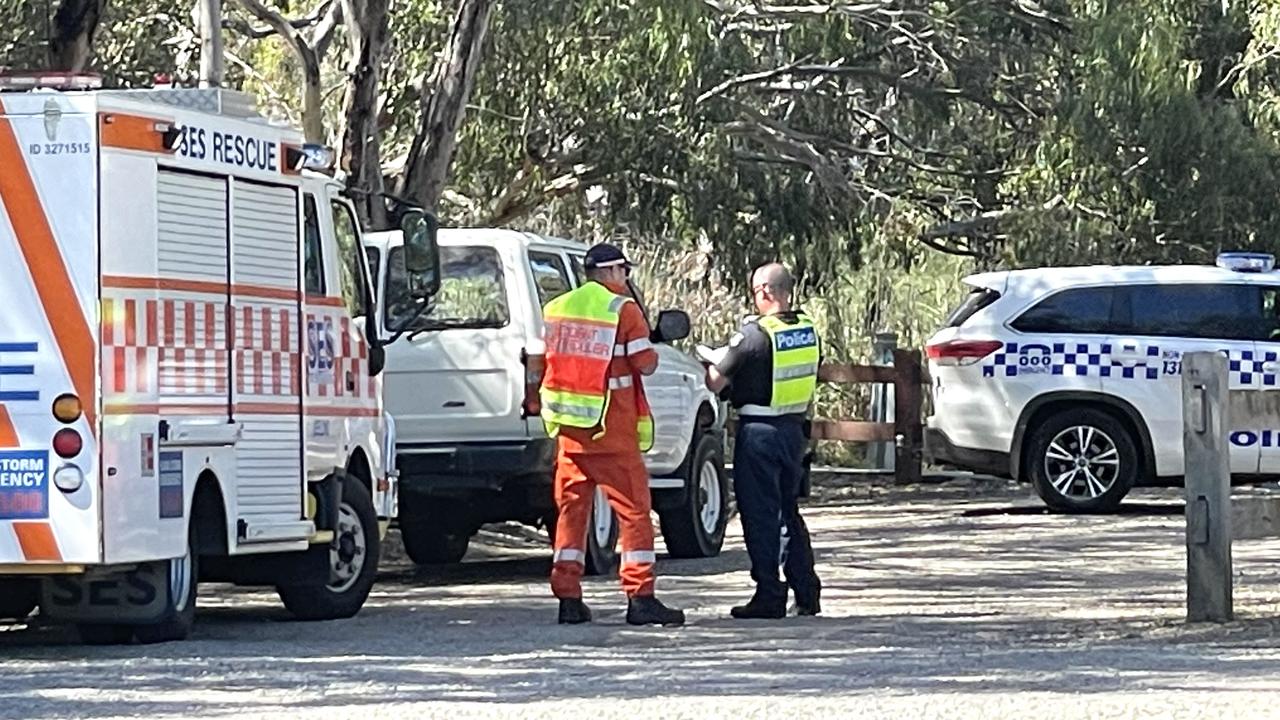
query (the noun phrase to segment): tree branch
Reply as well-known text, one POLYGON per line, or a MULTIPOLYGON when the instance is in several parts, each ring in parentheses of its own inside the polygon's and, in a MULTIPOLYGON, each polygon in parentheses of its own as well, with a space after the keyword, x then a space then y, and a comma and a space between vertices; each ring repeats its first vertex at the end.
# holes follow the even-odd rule
MULTIPOLYGON (((256 27, 240 18, 227 17, 222 19, 222 27, 235 32, 250 39, 263 39, 280 33, 275 27, 269 24, 265 26, 256 27)), ((340 5, 333 0, 324 0, 311 14, 297 19, 285 21, 294 29, 301 30, 315 25, 331 15, 337 7, 340 14, 340 5)))

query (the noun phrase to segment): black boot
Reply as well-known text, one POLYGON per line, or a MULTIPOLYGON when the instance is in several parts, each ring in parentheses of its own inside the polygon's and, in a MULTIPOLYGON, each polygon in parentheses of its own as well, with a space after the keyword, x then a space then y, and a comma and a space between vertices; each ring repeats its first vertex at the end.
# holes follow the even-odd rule
POLYGON ((650 596, 634 596, 629 599, 626 621, 632 625, 660 625, 670 627, 683 625, 685 621, 684 611, 668 607, 654 597, 650 596))
POLYGON ((779 597, 757 590, 747 604, 731 608, 731 616, 737 619, 780 619, 786 617, 786 598, 785 594, 779 597))
POLYGON ((816 596, 807 598, 803 598, 797 597, 796 603, 797 609, 797 615, 802 617, 807 616, 818 616, 821 612, 820 599, 816 596))
POLYGON ((579 598, 561 598, 559 604, 559 611, 558 620, 559 624, 581 624, 591 622, 592 616, 589 607, 579 598))

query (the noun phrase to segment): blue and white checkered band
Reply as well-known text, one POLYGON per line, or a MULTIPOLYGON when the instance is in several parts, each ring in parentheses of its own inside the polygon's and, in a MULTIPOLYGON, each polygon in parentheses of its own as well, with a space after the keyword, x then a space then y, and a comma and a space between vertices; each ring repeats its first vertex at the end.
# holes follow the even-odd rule
MULTIPOLYGON (((983 363, 982 374, 986 378, 1039 376, 1092 377, 1117 379, 1156 380, 1164 376, 1177 376, 1181 374, 1181 351, 1162 348, 1155 344, 1139 345, 1136 353, 1122 359, 1113 356, 1113 344, 1105 342, 1009 343, 1002 350, 992 355, 983 363)), ((1275 372, 1265 372, 1264 367, 1278 360, 1277 352, 1257 352, 1250 350, 1229 349, 1222 351, 1228 356, 1231 386, 1280 387, 1280 376, 1275 372)))

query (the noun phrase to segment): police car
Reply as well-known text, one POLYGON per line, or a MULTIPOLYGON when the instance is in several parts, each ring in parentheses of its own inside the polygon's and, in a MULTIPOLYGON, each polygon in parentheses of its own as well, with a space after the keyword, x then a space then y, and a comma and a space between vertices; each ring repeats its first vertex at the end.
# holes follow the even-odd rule
MULTIPOLYGON (((926 453, 933 462, 1031 480, 1045 504, 1062 512, 1110 511, 1135 486, 1178 482, 1183 473, 1181 357, 1189 351, 1219 351, 1228 355, 1230 389, 1261 392, 1280 389, 1280 278, 1271 255, 1229 252, 1218 257, 1216 266, 1106 266, 1034 269, 984 273, 964 279, 971 292, 927 345, 934 410, 926 425, 926 453)), ((1280 418, 1273 427, 1233 427, 1230 434, 1232 474, 1259 477, 1280 475, 1280 418)))

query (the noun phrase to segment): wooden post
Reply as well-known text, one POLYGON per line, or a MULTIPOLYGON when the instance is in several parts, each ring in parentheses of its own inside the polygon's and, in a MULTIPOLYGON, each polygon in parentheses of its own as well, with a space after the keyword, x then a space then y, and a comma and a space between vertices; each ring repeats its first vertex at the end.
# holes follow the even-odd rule
POLYGON ((893 352, 895 373, 894 402, 895 411, 894 420, 896 446, 894 475, 896 483, 913 483, 921 481, 923 457, 921 415, 922 371, 920 352, 897 349, 893 352))
POLYGON ((1192 352, 1182 357, 1182 379, 1184 430, 1187 570, 1187 622, 1227 622, 1233 618, 1232 589, 1230 473, 1228 432, 1230 424, 1227 360, 1222 354, 1214 352, 1192 352))

